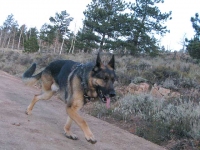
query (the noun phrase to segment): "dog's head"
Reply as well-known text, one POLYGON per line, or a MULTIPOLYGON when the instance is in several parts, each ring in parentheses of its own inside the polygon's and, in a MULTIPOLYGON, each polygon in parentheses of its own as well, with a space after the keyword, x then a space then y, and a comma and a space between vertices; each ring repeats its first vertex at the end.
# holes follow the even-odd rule
POLYGON ((94 83, 95 84, 97 93, 100 98, 103 102, 106 102, 109 108, 110 98, 115 96, 116 95, 115 92, 114 87, 113 85, 116 78, 115 71, 115 63, 114 54, 111 59, 107 65, 104 65, 101 60, 99 54, 97 55, 96 64, 93 69, 93 73, 92 75, 94 83))

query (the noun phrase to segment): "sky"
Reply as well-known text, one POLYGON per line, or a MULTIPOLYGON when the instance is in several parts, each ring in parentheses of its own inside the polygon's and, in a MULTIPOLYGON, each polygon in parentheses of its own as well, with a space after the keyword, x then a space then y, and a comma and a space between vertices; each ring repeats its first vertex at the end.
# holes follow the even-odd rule
MULTIPOLYGON (((84 17, 83 12, 86 8, 86 6, 93 0, 0 0, 0 27, 6 19, 8 15, 13 14, 16 21, 17 19, 19 26, 25 24, 29 27, 35 27, 39 30, 44 23, 49 23, 49 17, 54 17, 56 12, 60 13, 61 11, 66 10, 70 15, 70 16, 74 18, 73 22, 71 22, 70 27, 71 31, 77 31, 82 25, 82 21, 84 17)), ((160 45, 164 45, 167 50, 180 50, 182 47, 181 41, 182 41, 184 36, 189 39, 193 37, 194 33, 190 19, 191 17, 195 16, 195 12, 200 14, 200 0, 165 0, 165 2, 159 5, 161 12, 167 12, 172 11, 172 20, 167 21, 165 24, 170 31, 170 33, 168 33, 163 37, 160 38, 161 42, 160 45)), ((126 0, 130 1, 134 2, 134 0, 126 0)))

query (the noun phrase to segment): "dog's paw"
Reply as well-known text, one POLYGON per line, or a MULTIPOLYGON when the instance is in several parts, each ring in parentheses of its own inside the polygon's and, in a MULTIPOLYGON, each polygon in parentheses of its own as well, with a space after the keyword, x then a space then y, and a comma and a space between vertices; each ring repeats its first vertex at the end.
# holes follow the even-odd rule
POLYGON ((31 115, 31 111, 27 109, 25 112, 27 115, 31 115))
POLYGON ((94 136, 90 136, 92 137, 85 137, 87 141, 91 143, 91 144, 95 144, 97 141, 94 136))
POLYGON ((74 134, 70 134, 64 133, 65 136, 70 139, 74 140, 78 140, 78 137, 74 134))

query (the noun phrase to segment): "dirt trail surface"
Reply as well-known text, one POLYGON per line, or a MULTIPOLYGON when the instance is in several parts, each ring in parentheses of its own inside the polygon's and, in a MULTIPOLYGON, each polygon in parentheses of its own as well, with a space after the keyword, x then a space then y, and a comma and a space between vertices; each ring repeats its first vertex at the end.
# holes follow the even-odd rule
POLYGON ((26 108, 32 99, 34 94, 39 94, 40 90, 33 87, 29 87, 25 86, 19 78, 10 75, 4 72, 0 71, 0 150, 79 150, 77 149, 84 150, 163 150, 164 148, 131 134, 121 129, 101 120, 83 113, 82 115, 88 123, 95 136, 97 140, 97 143, 93 145, 87 142, 84 137, 83 133, 79 127, 74 123, 71 130, 79 137, 79 140, 74 141, 69 139, 64 136, 64 131, 63 129, 67 116, 65 109, 65 104, 61 101, 54 97, 47 101, 41 101, 36 104, 32 112, 32 115, 26 115, 25 112, 26 108))

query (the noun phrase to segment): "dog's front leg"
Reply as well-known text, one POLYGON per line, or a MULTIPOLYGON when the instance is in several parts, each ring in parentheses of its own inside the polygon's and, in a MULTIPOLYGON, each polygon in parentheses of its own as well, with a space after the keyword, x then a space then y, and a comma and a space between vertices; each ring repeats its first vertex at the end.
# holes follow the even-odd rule
POLYGON ((94 144, 97 142, 94 136, 86 122, 78 113, 78 109, 75 108, 77 107, 70 106, 72 107, 67 107, 67 112, 70 118, 74 120, 79 126, 83 131, 85 135, 86 140, 91 143, 94 144))

